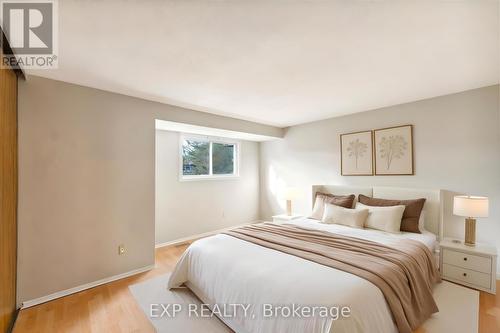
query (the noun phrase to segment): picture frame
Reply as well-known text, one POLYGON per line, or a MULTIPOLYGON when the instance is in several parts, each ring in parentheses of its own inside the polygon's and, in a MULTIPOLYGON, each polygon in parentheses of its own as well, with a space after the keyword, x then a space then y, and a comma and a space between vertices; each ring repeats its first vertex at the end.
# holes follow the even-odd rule
POLYGON ((392 127, 377 129, 373 131, 373 135, 375 175, 414 175, 414 159, 413 136, 413 125, 402 125, 392 127))
POLYGON ((372 129, 367 131, 353 132, 340 135, 341 174, 343 176, 371 176, 374 174, 373 155, 373 133, 372 129))

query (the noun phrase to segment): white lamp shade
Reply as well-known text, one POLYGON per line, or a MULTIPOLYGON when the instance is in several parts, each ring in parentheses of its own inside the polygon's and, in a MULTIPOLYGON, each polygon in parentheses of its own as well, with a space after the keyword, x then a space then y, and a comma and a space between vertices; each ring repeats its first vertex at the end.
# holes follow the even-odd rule
POLYGON ((293 187, 286 187, 283 193, 283 199, 288 200, 296 199, 298 195, 299 192, 297 188, 293 187))
POLYGON ((453 214, 459 216, 476 218, 479 217, 488 217, 489 202, 487 197, 469 196, 454 196, 453 214))

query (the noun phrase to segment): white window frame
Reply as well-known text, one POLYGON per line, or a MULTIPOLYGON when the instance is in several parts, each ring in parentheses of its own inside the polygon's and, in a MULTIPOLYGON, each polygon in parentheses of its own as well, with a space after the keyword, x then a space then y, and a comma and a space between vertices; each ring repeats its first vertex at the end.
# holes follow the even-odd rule
POLYGON ((179 136, 179 180, 182 181, 211 180, 218 180, 239 178, 241 145, 239 141, 226 138, 181 133, 179 136), (209 175, 183 175, 183 144, 185 140, 202 141, 210 143, 209 150, 209 175), (234 144, 234 151, 233 166, 234 174, 213 174, 212 153, 212 143, 230 144, 234 144))

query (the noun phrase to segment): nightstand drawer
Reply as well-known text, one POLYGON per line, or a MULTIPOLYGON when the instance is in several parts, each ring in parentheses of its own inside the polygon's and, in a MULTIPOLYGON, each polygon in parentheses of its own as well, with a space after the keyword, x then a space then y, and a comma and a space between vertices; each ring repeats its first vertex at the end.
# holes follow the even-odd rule
POLYGON ((452 265, 476 271, 486 273, 489 275, 491 272, 492 267, 491 258, 487 257, 483 257, 469 254, 461 252, 444 249, 443 252, 443 263, 452 265))
POLYGON ((443 277, 457 280, 462 281, 466 283, 480 287, 489 289, 491 286, 491 275, 489 274, 481 273, 476 271, 470 270, 455 266, 444 264, 443 267, 443 277))

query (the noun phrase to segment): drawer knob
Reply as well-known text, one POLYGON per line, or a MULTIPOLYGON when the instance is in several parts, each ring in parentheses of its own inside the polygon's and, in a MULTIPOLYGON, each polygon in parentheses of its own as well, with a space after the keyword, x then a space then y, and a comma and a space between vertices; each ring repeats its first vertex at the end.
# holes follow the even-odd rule
POLYGON ((466 277, 467 275, 467 273, 463 273, 463 276, 466 277))
POLYGON ((467 261, 467 257, 464 257, 463 260, 466 261, 467 261))

